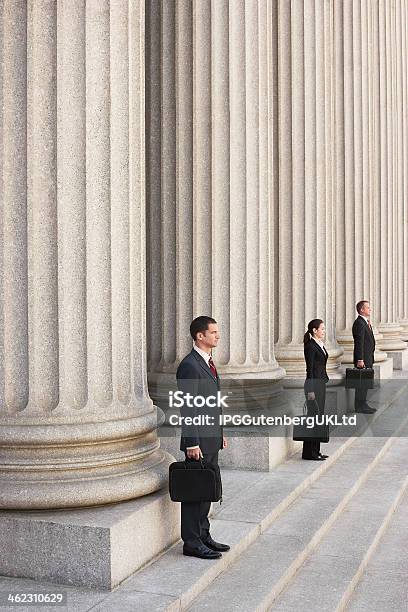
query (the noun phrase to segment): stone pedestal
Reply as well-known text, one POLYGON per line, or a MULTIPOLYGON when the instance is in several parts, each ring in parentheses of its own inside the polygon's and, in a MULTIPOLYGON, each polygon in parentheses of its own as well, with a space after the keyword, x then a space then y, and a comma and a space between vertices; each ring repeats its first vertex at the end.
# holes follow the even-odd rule
POLYGON ((2 511, 0 515, 2 550, 0 561, 0 574, 4 576, 22 576, 43 582, 47 581, 63 584, 110 590, 150 560, 179 539, 180 504, 171 502, 167 490, 149 495, 139 499, 101 507, 34 512, 2 511))
POLYGON ((393 362, 393 368, 396 370, 407 370, 408 368, 408 351, 405 349, 401 351, 392 351, 390 354, 392 358, 393 362))
POLYGON ((374 363, 374 372, 375 378, 384 380, 392 378, 392 375, 394 366, 394 362, 393 358, 387 358, 386 360, 378 363, 374 363))

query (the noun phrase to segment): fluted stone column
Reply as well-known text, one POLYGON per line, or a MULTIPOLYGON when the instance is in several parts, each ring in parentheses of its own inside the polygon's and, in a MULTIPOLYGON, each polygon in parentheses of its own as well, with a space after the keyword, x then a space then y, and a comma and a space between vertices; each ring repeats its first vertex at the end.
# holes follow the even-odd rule
MULTIPOLYGON (((355 252, 354 183, 354 87, 353 72, 354 68, 353 57, 354 46, 353 35, 353 8, 358 3, 348 2, 346 3, 337 3, 335 11, 335 20, 334 24, 338 42, 336 47, 337 55, 343 58, 343 63, 336 75, 335 82, 337 86, 336 109, 337 124, 344 127, 341 134, 337 134, 336 150, 338 158, 338 164, 344 164, 344 175, 340 175, 338 182, 342 185, 337 193, 336 230, 338 251, 336 251, 336 318, 337 338, 344 348, 343 362, 352 362, 352 346, 353 340, 351 330, 352 323, 355 315, 356 292, 358 299, 362 299, 361 275, 359 279, 360 283, 356 288, 355 252)), ((361 31, 356 23, 355 31, 358 37, 361 31)))
POLYGON ((401 164, 400 170, 402 183, 401 187, 402 191, 399 202, 400 206, 398 214, 398 243, 399 247, 398 266, 399 270, 398 289, 399 300, 398 307, 399 323, 402 328, 401 338, 408 342, 408 234, 406 230, 408 222, 408 122, 407 115, 408 93, 408 76, 407 72, 408 52, 408 8, 406 0, 402 0, 398 6, 397 23, 399 40, 401 52, 397 57, 398 61, 399 95, 399 125, 401 164))
POLYGON ((380 318, 381 288, 381 213, 380 204, 381 182, 380 125, 380 98, 379 57, 379 42, 378 29, 379 25, 378 0, 372 2, 365 0, 364 13, 368 29, 365 48, 367 53, 366 74, 366 81, 363 91, 363 95, 368 97, 368 114, 369 120, 367 152, 369 172, 367 188, 368 192, 368 202, 366 201, 369 211, 368 219, 369 235, 369 255, 367 259, 370 277, 369 293, 372 309, 372 323, 376 340, 375 365, 379 378, 388 378, 392 376, 393 360, 383 351, 379 347, 382 337, 378 330, 378 325, 380 318))
POLYGON ((154 315, 150 318, 149 331, 150 381, 161 379, 174 384, 177 365, 191 348, 189 326, 192 319, 201 314, 213 316, 219 324, 222 339, 215 353, 216 364, 223 378, 280 379, 285 373, 275 360, 273 337, 273 236, 271 166, 277 163, 273 149, 270 115, 273 95, 268 54, 272 33, 273 3, 252 0, 235 2, 203 0, 199 2, 198 1, 152 2, 150 6, 150 44, 149 59, 152 78, 148 86, 148 95, 151 102, 148 129, 149 166, 148 170, 149 236, 149 297, 154 315), (161 166, 161 177, 157 182, 157 165, 161 166), (154 106, 157 99, 162 99, 162 107, 154 106))
POLYGON ((379 62, 380 84, 380 143, 381 159, 380 163, 381 177, 380 205, 381 215, 381 236, 380 240, 381 282, 380 319, 379 329, 383 336, 381 346, 394 360, 394 367, 401 368, 405 363, 406 357, 406 343, 401 340, 402 329, 398 322, 397 307, 397 272, 398 268, 397 253, 397 225, 399 221, 397 216, 398 200, 398 133, 396 79, 396 56, 402 51, 396 44, 395 4, 379 2, 379 62))
POLYGON ((169 457, 158 448, 156 410, 147 392, 145 348, 144 123, 144 2, 137 0, 124 3, 101 0, 23 1, 6 0, 2 3, 3 29, 1 73, 3 121, 2 194, 0 277, 1 281, 0 374, 0 508, 46 508, 100 504, 141 496, 161 488, 165 481, 169 457))
MULTIPOLYGON (((148 325, 149 389, 159 405, 168 406, 168 390, 174 387, 177 366, 193 345, 188 330, 192 319, 199 315, 210 315, 217 320, 222 337, 213 357, 222 378, 224 391, 231 389, 230 407, 232 411, 273 405, 283 401, 280 382, 285 373, 276 361, 274 353, 274 234, 274 203, 277 199, 278 153, 275 126, 276 116, 274 83, 276 79, 276 3, 271 1, 241 0, 177 0, 173 2, 165 0, 149 3, 148 55, 149 79, 147 86, 148 108, 147 131, 148 168, 147 176, 148 224, 148 300, 152 311, 148 325)), ((281 438, 264 437, 242 438, 229 431, 230 449, 221 459, 224 465, 268 469, 287 454, 288 446, 284 431, 281 438)), ((177 441, 163 434, 163 445, 176 452, 177 441)))
MULTIPOLYGON (((334 24, 336 45, 335 102, 336 124, 337 187, 336 192, 336 319, 337 337, 344 349, 342 362, 348 364, 353 362, 353 347, 352 324, 357 315, 355 305, 360 299, 368 299, 372 307, 372 318, 376 340, 382 339, 376 327, 378 302, 376 294, 376 249, 374 233, 376 208, 375 193, 376 174, 373 168, 373 87, 372 80, 375 76, 372 65, 372 14, 375 4, 362 0, 334 3, 334 24)), ((385 364, 387 356, 383 351, 376 349, 375 361, 385 364)))
POLYGON ((342 351, 335 338, 334 319, 333 201, 332 136, 334 127, 332 109, 332 73, 331 58, 333 43, 332 4, 322 1, 295 1, 291 3, 282 0, 278 4, 279 86, 279 208, 277 218, 279 233, 276 253, 279 263, 278 293, 279 305, 276 354, 280 364, 286 369, 289 379, 304 380, 303 337, 308 321, 314 318, 324 318, 327 331, 326 343, 330 356, 328 371, 331 378, 340 377, 339 361, 342 351))

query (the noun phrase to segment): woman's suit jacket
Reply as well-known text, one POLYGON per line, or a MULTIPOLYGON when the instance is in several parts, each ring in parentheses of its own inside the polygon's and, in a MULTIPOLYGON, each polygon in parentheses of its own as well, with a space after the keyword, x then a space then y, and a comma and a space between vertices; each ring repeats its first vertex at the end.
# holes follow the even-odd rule
POLYGON ((321 411, 324 411, 325 389, 325 385, 329 379, 326 369, 326 366, 328 358, 328 353, 320 347, 314 339, 309 339, 311 340, 304 345, 304 353, 306 364, 306 380, 304 386, 305 393, 314 392, 316 397, 317 402, 321 411))

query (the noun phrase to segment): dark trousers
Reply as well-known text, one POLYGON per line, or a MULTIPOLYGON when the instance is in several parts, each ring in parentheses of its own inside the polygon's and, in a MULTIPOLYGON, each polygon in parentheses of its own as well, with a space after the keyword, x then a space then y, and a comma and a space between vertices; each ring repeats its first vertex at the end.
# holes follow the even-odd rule
POLYGON ((364 388, 359 388, 355 390, 355 409, 361 408, 366 402, 367 394, 367 389, 363 387, 364 388))
MULTIPOLYGON (((362 387, 355 390, 355 409, 359 409, 360 408, 366 403, 367 395, 367 388, 363 386, 362 387)), ((366 364, 366 368, 367 367, 373 368, 373 363, 369 364, 366 364)), ((353 366, 357 367, 356 362, 353 366)))
MULTIPOLYGON (((310 401, 307 402, 307 416, 315 416, 318 414, 323 414, 325 408, 326 388, 326 384, 323 380, 322 382, 316 380, 314 393, 316 402, 310 401)), ((317 439, 310 438, 310 440, 304 441, 303 444, 302 458, 309 459, 319 454, 320 450, 320 443, 317 439)))
MULTIPOLYGON (((209 534, 210 526, 208 518, 208 514, 211 506, 211 502, 181 502, 181 536, 184 543, 191 547, 196 547, 206 540, 209 534)), ((204 461, 213 465, 219 470, 218 463, 218 451, 213 454, 203 454, 204 461)))

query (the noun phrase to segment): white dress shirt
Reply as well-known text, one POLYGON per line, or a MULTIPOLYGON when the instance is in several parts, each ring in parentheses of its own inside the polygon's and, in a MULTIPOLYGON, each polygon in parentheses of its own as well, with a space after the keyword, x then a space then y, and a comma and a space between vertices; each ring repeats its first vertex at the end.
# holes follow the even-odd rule
POLYGON ((208 367, 209 367, 209 360, 211 356, 212 355, 204 351, 194 344, 193 349, 198 352, 200 356, 204 359, 208 367))

